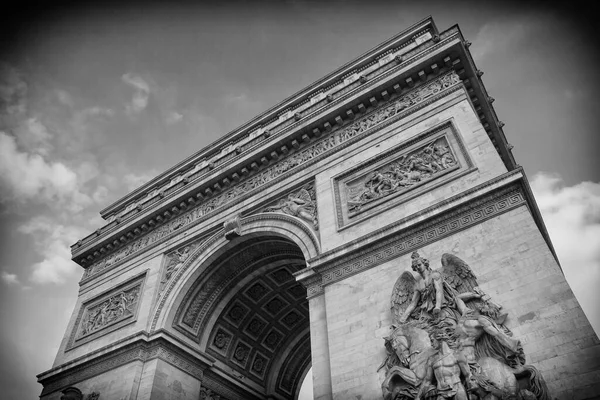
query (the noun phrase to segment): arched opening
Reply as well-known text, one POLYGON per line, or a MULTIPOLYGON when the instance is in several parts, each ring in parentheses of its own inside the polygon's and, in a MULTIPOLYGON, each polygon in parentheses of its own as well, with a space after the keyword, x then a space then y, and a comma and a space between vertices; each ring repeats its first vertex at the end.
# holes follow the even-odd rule
POLYGON ((311 366, 309 315, 305 288, 297 282, 293 274, 306 267, 304 252, 296 242, 282 235, 257 231, 250 226, 243 235, 223 244, 200 265, 190 267, 196 271, 190 275, 191 281, 183 287, 176 311, 170 320, 172 327, 198 344, 199 349, 215 359, 215 365, 205 373, 205 382, 208 386, 211 379, 215 379, 221 387, 225 385, 245 398, 297 399, 304 379, 311 366))
POLYGON ((313 389, 312 370, 312 366, 307 372, 306 376, 305 376, 301 385, 299 393, 298 400, 314 400, 313 389))

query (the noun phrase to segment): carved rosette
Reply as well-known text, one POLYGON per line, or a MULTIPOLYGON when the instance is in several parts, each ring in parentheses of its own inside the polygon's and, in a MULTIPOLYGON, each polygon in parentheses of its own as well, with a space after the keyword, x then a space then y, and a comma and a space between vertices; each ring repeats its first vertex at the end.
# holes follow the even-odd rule
POLYGON ((314 184, 310 183, 305 185, 299 189, 272 203, 261 211, 266 212, 274 212, 287 214, 299 218, 312 225, 316 231, 318 228, 318 218, 316 198, 316 193, 314 188, 314 184))

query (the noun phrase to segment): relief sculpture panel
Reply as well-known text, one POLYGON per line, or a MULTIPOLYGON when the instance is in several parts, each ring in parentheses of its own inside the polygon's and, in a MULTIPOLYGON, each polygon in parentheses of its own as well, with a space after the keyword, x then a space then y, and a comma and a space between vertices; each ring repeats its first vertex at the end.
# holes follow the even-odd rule
POLYGON ((350 216, 356 214, 367 205, 392 194, 408 191, 433 179, 459 166, 446 138, 442 137, 404 155, 392 162, 368 174, 345 184, 349 195, 347 203, 350 216))
POLYGON ((288 214, 301 219, 313 226, 315 230, 318 230, 318 219, 316 199, 316 194, 314 185, 311 183, 305 185, 299 189, 278 200, 274 203, 263 209, 263 212, 275 212, 288 214))
POLYGON ((204 242, 205 238, 202 238, 194 241, 165 255, 165 266, 159 287, 159 294, 162 294, 167 285, 175 276, 177 272, 192 253, 204 242))
POLYGON ((412 256, 411 268, 416 274, 406 271, 398 279, 394 287, 391 298, 392 325, 390 335, 384 338, 387 356, 379 368, 382 379, 382 391, 384 400, 401 399, 438 399, 442 398, 469 399, 528 399, 549 400, 548 390, 540 373, 534 366, 526 364, 523 349, 520 342, 505 324, 508 315, 479 286, 475 275, 467 263, 456 256, 447 253, 441 256, 441 268, 433 270, 427 259, 414 252, 412 256))
POLYGON ((71 336, 68 348, 81 344, 113 330, 121 327, 125 324, 135 321, 141 294, 143 289, 143 275, 123 285, 107 294, 100 295, 96 298, 84 304, 81 309, 76 324, 76 328, 71 336))
POLYGON ((78 337, 81 337, 94 332, 102 328, 134 315, 134 312, 139 298, 141 283, 130 289, 123 291, 92 307, 86 310, 83 317, 78 337))
POLYGON ((339 229, 422 194, 424 191, 431 190, 475 169, 458 133, 454 126, 449 122, 435 129, 416 136, 342 173, 334 178, 334 192, 337 214, 337 224, 339 229))
MULTIPOLYGON (((161 217, 154 226, 149 227, 147 232, 141 233, 139 237, 123 246, 117 241, 109 246, 109 252, 95 260, 93 264, 87 267, 83 277, 84 281, 93 277, 140 253, 146 248, 165 240, 184 228, 196 223, 217 210, 234 204, 242 197, 278 179, 285 174, 293 172, 337 151, 349 143, 414 111, 450 91, 460 88, 461 80, 455 72, 451 71, 403 95, 382 104, 364 116, 341 128, 334 128, 331 133, 297 151, 293 150, 287 155, 282 155, 280 160, 234 185, 230 189, 199 202, 193 207, 170 220, 161 217)), ((308 209, 308 205, 300 204, 288 198, 288 214, 293 215, 294 210, 299 210, 293 203, 303 207, 302 214, 308 209)), ((306 216, 301 218, 308 220, 306 216)))

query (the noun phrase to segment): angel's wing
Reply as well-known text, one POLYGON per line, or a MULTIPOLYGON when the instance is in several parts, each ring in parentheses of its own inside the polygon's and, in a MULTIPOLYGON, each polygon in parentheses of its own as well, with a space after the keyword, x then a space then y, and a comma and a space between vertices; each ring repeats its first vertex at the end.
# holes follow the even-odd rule
POLYGON ((409 271, 405 271, 397 280, 392 291, 391 302, 392 320, 394 324, 398 325, 400 324, 399 320, 409 305, 412 298, 416 282, 414 277, 409 271))
POLYGON ((307 204, 312 202, 312 200, 310 194, 307 189, 302 188, 297 192, 296 197, 306 202, 307 204))
POLYGON ((316 205, 314 201, 312 199, 309 191, 308 190, 303 188, 298 191, 296 197, 304 202, 303 206, 305 210, 309 211, 310 213, 314 213, 316 210, 316 205))
POLYGON ((477 279, 468 264, 458 257, 448 253, 443 254, 441 259, 442 267, 440 271, 446 282, 450 284, 459 294, 467 292, 473 292, 474 288, 478 286, 477 279))

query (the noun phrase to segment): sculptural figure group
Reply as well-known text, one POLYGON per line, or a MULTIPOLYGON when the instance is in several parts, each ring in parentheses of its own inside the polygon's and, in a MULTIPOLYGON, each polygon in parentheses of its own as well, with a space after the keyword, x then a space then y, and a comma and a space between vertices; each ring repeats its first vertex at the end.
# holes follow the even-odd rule
POLYGON ((404 189, 408 189, 429 179, 440 172, 454 166, 456 162, 445 139, 441 138, 419 149, 380 169, 374 171, 358 191, 348 200, 348 209, 350 213, 356 213, 366 204, 404 189))
POLYGON ((542 377, 535 367, 525 364, 525 357, 519 341, 512 337, 512 333, 504 324, 507 315, 501 312, 501 306, 491 301, 490 297, 481 291, 471 268, 459 258, 451 254, 444 254, 441 259, 442 267, 438 270, 432 270, 427 259, 414 252, 412 256, 412 269, 417 273, 416 277, 408 271, 403 273, 395 284, 391 300, 393 322, 391 335, 384 337, 387 357, 378 370, 384 371, 382 387, 384 400, 431 399, 484 400, 498 399, 549 400, 547 389, 542 377))
POLYGON ((124 291, 113 296, 99 304, 92 307, 85 312, 81 325, 82 327, 78 336, 80 337, 96 331, 110 324, 133 314, 139 297, 140 285, 125 291, 124 291))

